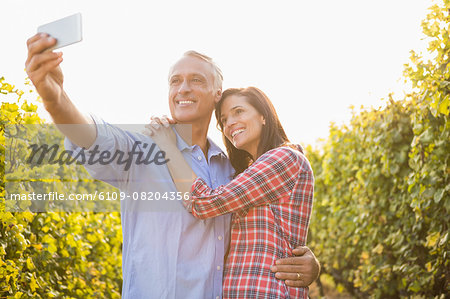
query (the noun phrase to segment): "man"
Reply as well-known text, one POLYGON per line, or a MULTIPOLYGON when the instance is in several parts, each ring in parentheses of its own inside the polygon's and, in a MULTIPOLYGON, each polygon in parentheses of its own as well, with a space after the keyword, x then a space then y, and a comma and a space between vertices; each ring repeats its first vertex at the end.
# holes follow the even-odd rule
MULTIPOLYGON (((93 177, 107 182, 121 189, 129 197, 121 203, 121 216, 123 231, 123 298, 220 298, 222 289, 223 261, 229 241, 230 214, 203 221, 197 220, 184 210, 180 201, 160 201, 128 200, 130 195, 168 194, 177 190, 165 165, 134 163, 128 171, 116 162, 107 165, 90 165, 86 167, 93 177)), ((169 78, 169 104, 172 118, 181 124, 190 124, 193 146, 189 145, 178 135, 178 146, 186 159, 191 159, 193 170, 214 188, 228 182, 233 170, 228 160, 219 147, 206 137, 215 102, 221 97, 222 76, 220 71, 210 59, 195 52, 189 52, 171 68, 169 78)), ((66 138, 66 147, 78 152, 82 147, 89 150, 96 146, 100 151, 111 152, 119 150, 123 152, 141 151, 146 156, 153 141, 146 136, 128 132, 110 125, 95 117, 86 116, 77 109, 63 89, 63 75, 59 65, 62 61, 62 54, 44 50, 54 46, 56 40, 44 34, 37 34, 28 40, 28 57, 26 63, 27 73, 43 100, 44 106, 66 138), (65 126, 61 124, 75 124, 78 126, 65 126)), ((285 265, 276 265, 276 278, 286 279, 286 285, 299 287, 309 285, 318 276, 319 264, 308 248, 299 248, 293 252, 302 256, 279 260, 285 265)))

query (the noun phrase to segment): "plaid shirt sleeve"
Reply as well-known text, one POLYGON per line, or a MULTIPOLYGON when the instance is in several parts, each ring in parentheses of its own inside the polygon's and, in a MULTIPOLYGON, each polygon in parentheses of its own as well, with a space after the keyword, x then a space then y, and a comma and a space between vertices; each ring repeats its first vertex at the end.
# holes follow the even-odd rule
MULTIPOLYGON (((306 158, 298 152, 292 149, 285 147, 280 147, 269 151, 262 155, 247 169, 226 185, 221 186, 214 190, 208 187, 204 180, 197 178, 194 182, 191 189, 191 200, 186 203, 186 207, 195 217, 203 219, 217 216, 245 209, 252 207, 264 205, 276 202, 281 198, 289 198, 296 185, 307 172, 307 177, 312 177, 312 170, 306 158)), ((303 190, 308 194, 307 190, 312 190, 313 186, 312 180, 306 180, 303 190)))

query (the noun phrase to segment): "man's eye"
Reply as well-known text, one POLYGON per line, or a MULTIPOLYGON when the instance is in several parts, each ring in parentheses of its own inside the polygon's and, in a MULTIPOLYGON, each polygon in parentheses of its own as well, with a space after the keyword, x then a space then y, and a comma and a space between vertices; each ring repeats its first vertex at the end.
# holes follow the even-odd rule
POLYGON ((170 84, 177 84, 179 81, 179 79, 172 79, 170 82, 170 84))
POLYGON ((195 78, 191 81, 196 82, 202 82, 201 79, 197 78, 195 78))
POLYGON ((237 114, 239 114, 243 112, 243 110, 241 109, 236 109, 235 112, 237 114))

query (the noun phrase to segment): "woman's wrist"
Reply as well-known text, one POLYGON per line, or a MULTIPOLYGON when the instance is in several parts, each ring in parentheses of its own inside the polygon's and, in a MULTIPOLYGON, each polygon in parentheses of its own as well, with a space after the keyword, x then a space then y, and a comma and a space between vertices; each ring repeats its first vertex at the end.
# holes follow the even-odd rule
POLYGON ((176 151, 180 151, 179 150, 176 144, 176 143, 169 142, 165 142, 162 144, 158 144, 161 150, 165 151, 167 153, 172 153, 176 151))

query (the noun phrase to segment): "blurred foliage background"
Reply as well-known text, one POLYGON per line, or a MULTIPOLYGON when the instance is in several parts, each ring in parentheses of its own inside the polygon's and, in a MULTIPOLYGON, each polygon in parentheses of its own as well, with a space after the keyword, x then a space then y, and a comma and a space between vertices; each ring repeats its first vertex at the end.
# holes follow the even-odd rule
POLYGON ((450 266, 449 228, 450 220, 450 166, 450 127, 449 112, 450 90, 450 57, 449 25, 450 1, 441 1, 431 7, 426 20, 422 22, 423 30, 429 40, 428 52, 432 58, 426 61, 412 50, 410 63, 405 66, 404 75, 405 81, 412 84, 413 91, 400 100, 394 100, 393 95, 389 95, 386 107, 381 110, 369 109, 354 114, 349 124, 341 127, 331 125, 329 137, 320 149, 308 148, 309 156, 315 175, 315 200, 312 217, 310 245, 322 264, 322 272, 330 275, 339 287, 356 297, 393 298, 405 297, 426 298, 443 298, 449 294, 450 266))
MULTIPOLYGON (((6 82, 4 78, 0 78, 0 94, 9 100, 1 103, 0 130, 0 174, 2 183, 0 189, 0 298, 119 298, 122 284, 121 265, 121 254, 122 236, 119 212, 105 213, 84 212, 72 213, 65 212, 41 213, 24 212, 12 213, 5 206, 5 182, 23 179, 19 184, 14 184, 15 190, 7 190, 29 195, 33 192, 42 194, 57 191, 64 194, 77 193, 93 193, 101 186, 91 178, 85 170, 81 172, 79 167, 46 163, 32 164, 25 163, 30 140, 40 138, 40 144, 58 144, 64 150, 63 139, 50 131, 57 129, 53 126, 47 126, 46 132, 42 132, 42 120, 36 112, 38 106, 33 104, 36 100, 36 95, 31 91, 25 93, 6 82), (28 135, 33 134, 27 138, 15 138, 7 127, 15 128, 16 132, 24 129, 28 135), (43 181, 47 180, 46 184, 38 184, 29 180, 30 178, 43 181), (78 183, 67 183, 70 177, 78 183)), ((21 209, 25 210, 30 201, 23 201, 21 209)))

